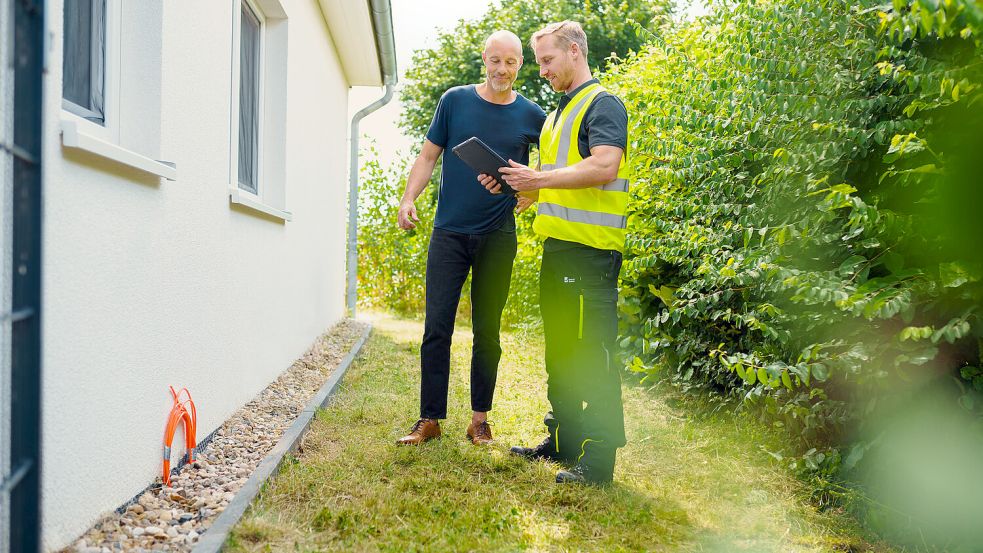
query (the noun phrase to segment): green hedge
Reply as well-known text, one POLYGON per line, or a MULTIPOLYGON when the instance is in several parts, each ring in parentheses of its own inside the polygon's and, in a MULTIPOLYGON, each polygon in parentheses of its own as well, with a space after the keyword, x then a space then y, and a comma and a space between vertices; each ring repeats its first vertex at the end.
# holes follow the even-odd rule
MULTIPOLYGON (((828 482, 858 471, 874 440, 863 439, 866 422, 886 413, 895 400, 930 385, 949 387, 953 399, 979 420, 983 377, 979 366, 982 330, 978 314, 981 288, 979 156, 982 151, 980 5, 971 1, 913 1, 881 6, 833 0, 729 3, 711 16, 656 37, 639 55, 613 68, 605 80, 628 104, 635 175, 622 294, 622 344, 630 369, 730 402, 759 405, 747 423, 782 426, 792 439, 786 451, 770 452, 800 474, 828 482)), ((822 484, 819 502, 833 501, 840 487, 822 484)))
POLYGON ((405 159, 385 168, 379 162, 377 152, 371 149, 360 173, 358 251, 358 297, 360 306, 390 311, 408 316, 422 316, 425 297, 424 279, 428 244, 435 211, 435 199, 426 193, 416 202, 420 221, 412 231, 400 230, 397 224, 398 206, 404 189, 410 161, 405 159))

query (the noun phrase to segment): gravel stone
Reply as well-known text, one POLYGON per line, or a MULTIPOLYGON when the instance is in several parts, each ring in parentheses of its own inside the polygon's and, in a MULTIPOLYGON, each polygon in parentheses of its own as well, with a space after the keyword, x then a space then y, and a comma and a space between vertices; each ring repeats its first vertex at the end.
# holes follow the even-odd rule
POLYGON ((230 417, 215 433, 203 451, 196 452, 194 462, 184 466, 178 474, 172 474, 170 486, 157 485, 144 492, 121 515, 114 513, 98 522, 68 549, 80 553, 101 553, 159 551, 189 552, 245 483, 258 465, 321 387, 364 330, 365 324, 345 319, 320 337, 308 351, 264 390, 230 417))

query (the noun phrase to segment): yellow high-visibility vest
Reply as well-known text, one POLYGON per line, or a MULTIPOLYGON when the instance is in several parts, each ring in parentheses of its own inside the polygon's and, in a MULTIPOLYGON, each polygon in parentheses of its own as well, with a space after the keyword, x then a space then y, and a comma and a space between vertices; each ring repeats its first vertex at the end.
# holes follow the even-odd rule
MULTIPOLYGON (((627 150, 622 157, 616 179, 592 187, 577 189, 540 189, 537 215, 532 228, 539 235, 584 244, 598 249, 624 251, 630 178, 627 150)), ((546 171, 571 166, 582 161, 578 146, 578 137, 582 122, 588 108, 604 89, 600 84, 592 83, 576 94, 559 114, 555 109, 545 120, 540 137, 540 169, 546 171)))

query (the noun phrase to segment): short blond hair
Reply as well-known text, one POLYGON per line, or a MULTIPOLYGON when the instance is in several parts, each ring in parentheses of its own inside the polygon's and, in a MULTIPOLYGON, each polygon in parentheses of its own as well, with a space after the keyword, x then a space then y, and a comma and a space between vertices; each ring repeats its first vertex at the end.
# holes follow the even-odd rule
POLYGON ((569 20, 559 22, 551 23, 540 30, 533 34, 530 40, 530 46, 534 51, 537 39, 549 35, 553 35, 556 39, 556 45, 560 48, 564 49, 568 48, 570 44, 577 44, 582 53, 586 58, 588 51, 587 36, 579 22, 569 20))

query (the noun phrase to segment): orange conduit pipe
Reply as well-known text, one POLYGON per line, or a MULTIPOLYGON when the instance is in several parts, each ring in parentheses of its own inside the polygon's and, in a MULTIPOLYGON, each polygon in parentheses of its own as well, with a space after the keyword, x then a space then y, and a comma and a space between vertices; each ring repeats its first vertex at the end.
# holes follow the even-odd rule
POLYGON ((170 467, 171 445, 179 423, 183 422, 186 447, 188 462, 194 462, 194 454, 197 417, 196 408, 189 391, 185 387, 176 392, 171 385, 170 390, 174 402, 169 414, 164 436, 163 459, 163 485, 169 485, 170 477, 170 467), (187 400, 179 401, 181 395, 187 395, 187 400))

